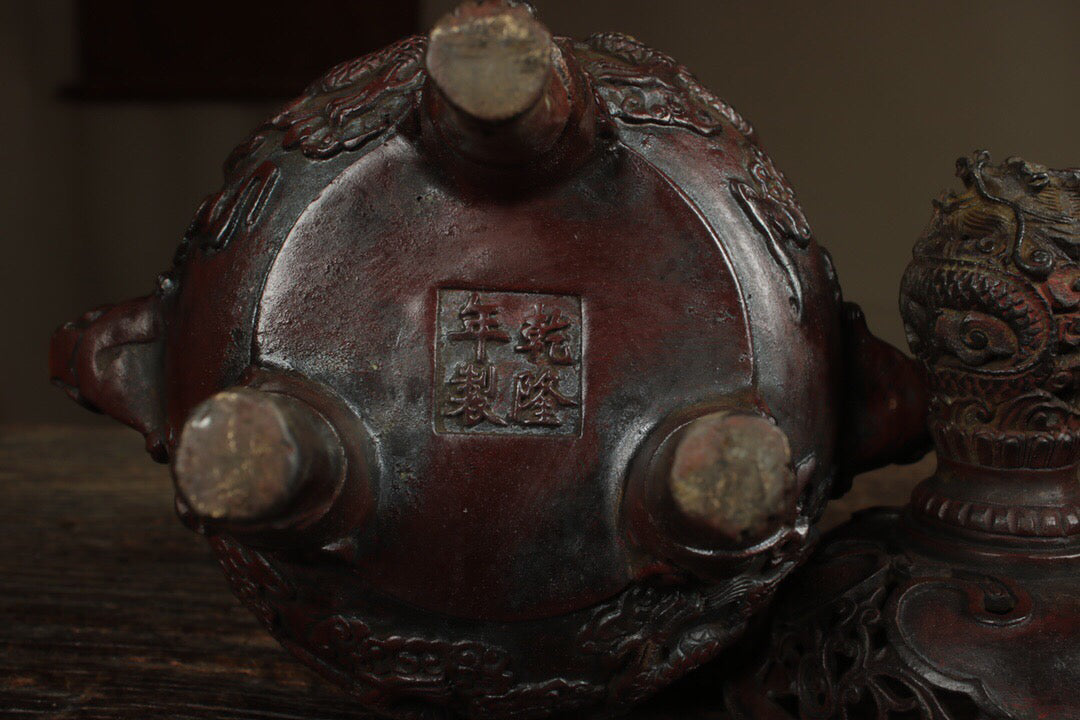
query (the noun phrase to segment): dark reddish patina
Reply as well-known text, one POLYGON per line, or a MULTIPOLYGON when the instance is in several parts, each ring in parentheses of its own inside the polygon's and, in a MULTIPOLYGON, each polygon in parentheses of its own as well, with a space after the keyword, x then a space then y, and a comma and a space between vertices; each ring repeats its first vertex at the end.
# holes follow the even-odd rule
POLYGON ((1076 691, 1080 676, 1080 413, 1076 397, 1080 309, 1080 170, 1055 171, 1014 158, 995 166, 984 152, 957 162, 964 191, 944 193, 904 277, 900 302, 911 346, 928 370, 933 395, 928 422, 938 453, 938 471, 917 487, 907 508, 869 510, 834 532, 781 594, 768 655, 755 672, 732 685, 729 701, 736 717, 748 720, 902 718, 926 720, 1059 719, 1080 717, 1076 691))
POLYGON ((530 717, 608 713, 632 706, 726 648, 810 548, 813 522, 832 491, 862 467, 912 455, 922 446, 925 397, 913 364, 868 334, 856 309, 844 304, 828 256, 816 243, 790 188, 743 119, 670 58, 620 34, 554 40, 521 3, 469 2, 432 31, 335 68, 238 147, 225 166, 226 184, 200 210, 155 295, 89 314, 59 331, 53 344, 52 374, 75 398, 141 430, 154 457, 172 462, 180 517, 210 539, 237 594, 289 650, 379 711, 401 717, 530 717))

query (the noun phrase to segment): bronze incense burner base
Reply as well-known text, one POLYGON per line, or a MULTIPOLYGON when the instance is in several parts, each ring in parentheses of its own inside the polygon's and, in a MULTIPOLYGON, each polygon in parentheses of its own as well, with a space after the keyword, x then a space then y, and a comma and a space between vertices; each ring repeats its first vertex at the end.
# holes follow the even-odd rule
POLYGON ((791 187, 765 152, 749 123, 672 59, 624 35, 600 34, 583 41, 552 37, 523 2, 469 0, 431 31, 334 68, 254 132, 226 161, 224 187, 205 201, 153 295, 91 312, 57 332, 51 354, 53 380, 77 400, 141 431, 154 458, 172 465, 179 515, 211 543, 236 594, 296 657, 349 690, 363 707, 397 718, 516 718, 605 716, 630 709, 731 646, 811 548, 824 503, 862 469, 918 455, 925 446, 925 389, 916 364, 869 334, 857 308, 843 302, 829 255, 817 244, 791 187))

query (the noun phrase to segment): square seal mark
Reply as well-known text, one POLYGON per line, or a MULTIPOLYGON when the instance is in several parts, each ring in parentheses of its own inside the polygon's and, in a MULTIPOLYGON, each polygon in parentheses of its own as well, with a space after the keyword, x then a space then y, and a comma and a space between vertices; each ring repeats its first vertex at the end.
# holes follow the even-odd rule
POLYGON ((436 317, 436 358, 434 424, 437 433, 461 433, 539 435, 578 435, 581 431, 583 396, 583 314, 581 299, 575 296, 499 291, 439 289, 436 317))

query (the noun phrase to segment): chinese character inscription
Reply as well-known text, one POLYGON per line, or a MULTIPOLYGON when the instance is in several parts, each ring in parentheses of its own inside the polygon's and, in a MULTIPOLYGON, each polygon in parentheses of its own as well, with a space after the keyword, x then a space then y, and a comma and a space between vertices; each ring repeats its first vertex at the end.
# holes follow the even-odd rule
POLYGON ((437 296, 435 430, 442 433, 533 434, 576 435, 580 433, 582 402, 582 307, 577 297, 496 291, 440 290, 437 296))

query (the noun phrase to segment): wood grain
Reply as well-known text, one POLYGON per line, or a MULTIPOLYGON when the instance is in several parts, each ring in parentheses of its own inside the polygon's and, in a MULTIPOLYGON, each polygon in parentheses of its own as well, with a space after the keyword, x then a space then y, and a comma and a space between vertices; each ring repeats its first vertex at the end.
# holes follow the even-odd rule
MULTIPOLYGON (((168 470, 147 460, 139 436, 122 429, 50 426, 0 428, 0 630, 0 718, 146 719, 297 720, 368 718, 347 697, 296 662, 267 635, 231 595, 207 546, 175 520, 168 470)), ((826 521, 833 524, 858 506, 904 499, 914 480, 926 473, 926 463, 908 469, 882 471, 857 484, 853 494, 831 507, 826 521)))
POLYGON ((152 464, 141 451, 141 439, 127 430, 51 427, 0 429, 0 607, 0 718, 154 718, 265 720, 365 718, 344 695, 290 658, 233 598, 206 544, 181 526, 173 513, 172 488, 166 468, 152 464))

